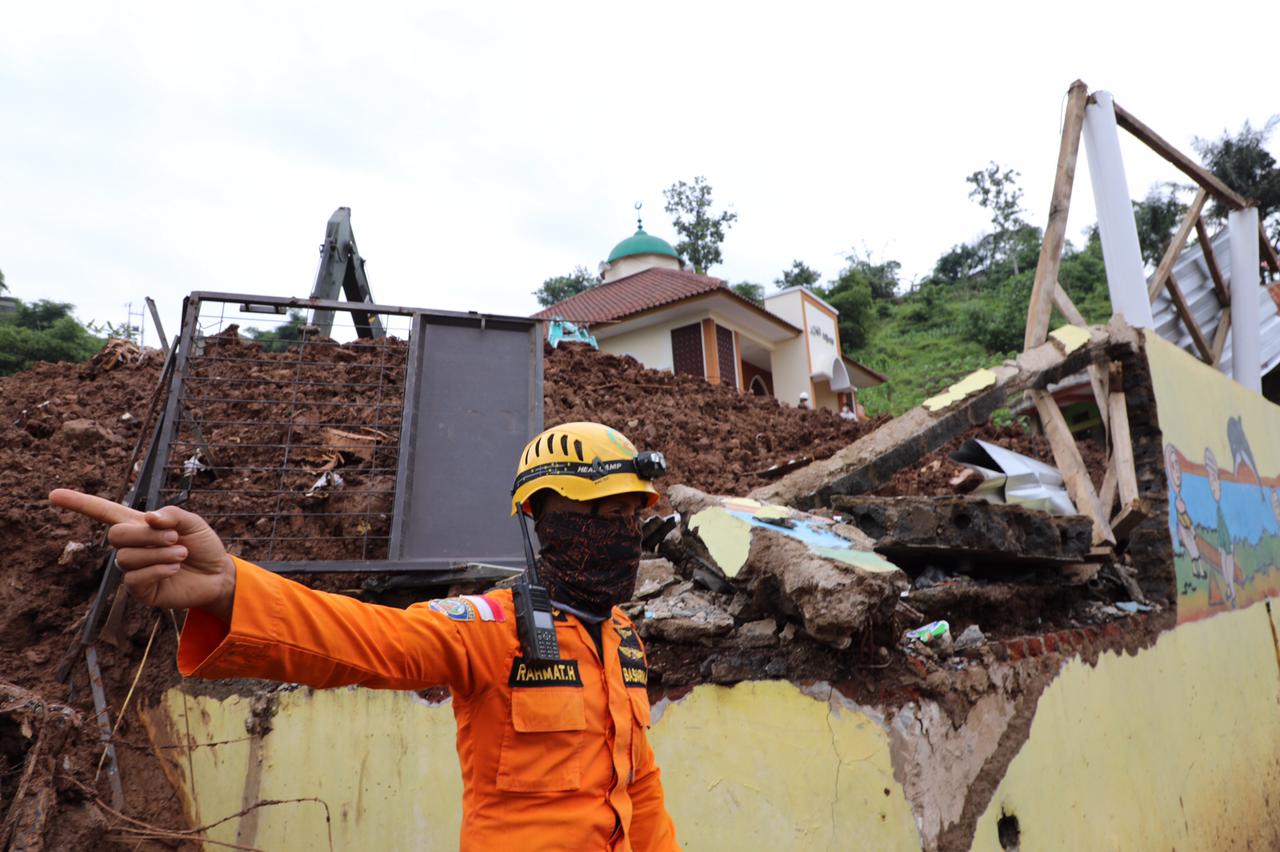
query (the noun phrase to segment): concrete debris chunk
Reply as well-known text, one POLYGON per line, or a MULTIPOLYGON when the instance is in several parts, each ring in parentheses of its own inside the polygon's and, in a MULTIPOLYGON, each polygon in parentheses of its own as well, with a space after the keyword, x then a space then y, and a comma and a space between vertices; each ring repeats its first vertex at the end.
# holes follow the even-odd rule
POLYGON ((737 628, 731 638, 732 643, 745 648, 771 647, 779 643, 776 634, 777 624, 773 618, 765 618, 743 624, 737 628))
POLYGON ((84 543, 75 541, 69 541, 65 546, 57 561, 57 565, 64 566, 71 565, 76 559, 78 555, 86 550, 88 546, 84 543))
POLYGON ((907 575, 871 549, 871 540, 854 527, 785 507, 766 505, 750 499, 711 496, 684 486, 673 486, 667 496, 683 517, 681 542, 690 562, 716 571, 738 590, 748 594, 758 607, 768 608, 781 616, 798 616, 804 631, 813 638, 837 648, 847 648, 854 635, 890 619, 900 592, 908 587, 907 575))
POLYGON ((642 635, 679 643, 696 643, 726 635, 734 628, 734 618, 714 600, 711 594, 694 589, 690 583, 671 588, 667 594, 646 603, 638 626, 642 635))
POLYGON ((965 628, 955 640, 954 644, 954 648, 958 651, 980 646, 986 642, 986 638, 979 626, 974 624, 965 628))
POLYGON ((656 596, 665 589, 679 582, 674 565, 668 560, 662 557, 642 559, 639 566, 636 587, 633 599, 640 600, 646 599, 656 596))

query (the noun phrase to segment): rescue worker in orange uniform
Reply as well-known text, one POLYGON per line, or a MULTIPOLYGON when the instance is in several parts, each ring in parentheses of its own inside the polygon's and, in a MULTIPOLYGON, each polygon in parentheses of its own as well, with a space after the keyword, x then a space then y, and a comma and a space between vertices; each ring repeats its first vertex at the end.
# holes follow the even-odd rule
POLYGON ((140 602, 159 607, 189 609, 178 648, 178 666, 183 675, 211 678, 254 677, 324 688, 350 685, 409 690, 448 685, 458 726, 457 747, 464 785, 461 848, 471 850, 678 850, 672 821, 665 809, 659 771, 645 733, 650 724, 645 653, 632 623, 616 606, 632 597, 640 553, 639 511, 659 498, 650 481, 637 475, 636 448, 620 433, 596 423, 571 423, 544 431, 521 453, 512 508, 533 516, 540 544, 539 574, 551 595, 561 662, 534 666, 522 660, 510 590, 430 601, 401 610, 310 589, 228 554, 217 535, 199 516, 172 505, 146 514, 94 496, 58 489, 49 496, 55 505, 113 524, 108 535, 127 588, 140 602), (584 476, 581 460, 609 463, 584 476))

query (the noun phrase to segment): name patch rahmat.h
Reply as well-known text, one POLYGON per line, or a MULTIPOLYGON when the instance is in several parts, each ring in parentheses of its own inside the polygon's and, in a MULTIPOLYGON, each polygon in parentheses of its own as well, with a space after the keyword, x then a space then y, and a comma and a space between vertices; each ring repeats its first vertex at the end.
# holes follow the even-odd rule
POLYGON ((577 660, 571 659, 552 662, 529 662, 518 655, 513 661, 509 682, 509 687, 551 687, 560 686, 583 687, 577 660))

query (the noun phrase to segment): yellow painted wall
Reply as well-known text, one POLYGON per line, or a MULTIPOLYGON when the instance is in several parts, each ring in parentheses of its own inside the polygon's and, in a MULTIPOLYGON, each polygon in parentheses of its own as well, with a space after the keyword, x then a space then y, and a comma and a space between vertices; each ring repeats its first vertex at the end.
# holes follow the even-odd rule
POLYGON ((1009 767, 976 831, 975 850, 1000 850, 995 826, 1003 811, 1018 817, 1023 850, 1191 850, 1280 849, 1280 679, 1270 614, 1263 603, 1183 626, 1163 634, 1153 648, 1134 657, 1105 654, 1095 668, 1078 661, 1069 664, 1041 697, 1029 739, 1009 767))
POLYGON ((412 693, 348 688, 318 691, 304 688, 281 692, 272 730, 255 747, 244 726, 250 715, 250 698, 235 696, 221 700, 170 690, 160 711, 168 717, 165 726, 181 743, 188 728, 195 748, 171 762, 193 804, 191 811, 197 823, 207 825, 237 813, 256 801, 303 798, 323 800, 331 817, 332 845, 327 833, 324 806, 315 801, 293 802, 259 808, 254 816, 225 822, 208 832, 210 839, 268 850, 457 850, 460 824, 461 778, 456 755, 454 717, 448 704, 430 704, 412 693))
MULTIPOLYGON (((996 823, 1003 812, 1019 818, 1024 850, 1178 849, 1280 848, 1280 705, 1280 666, 1265 603, 1212 619, 1181 625, 1135 656, 1104 654, 1096 666, 1070 661, 1041 697, 1029 739, 1015 756, 978 826, 973 849, 998 850, 996 823)), ((663 770, 669 806, 686 850, 921 849, 923 842, 900 778, 887 726, 874 710, 851 706, 819 685, 804 691, 787 682, 755 682, 729 687, 700 686, 677 702, 659 705, 651 738, 663 770)), ((461 795, 450 707, 425 703, 412 694, 348 689, 317 692, 304 689, 282 693, 272 732, 262 742, 260 799, 318 797, 330 804, 335 849, 455 849, 461 795)), ((192 751, 195 784, 188 777, 184 755, 175 761, 203 822, 211 822, 244 808, 251 744, 245 737, 248 700, 187 697, 187 716, 195 743, 240 741, 192 751)), ((210 832, 212 838, 272 850, 323 850, 328 846, 319 805, 308 802, 263 808, 251 833, 234 820, 210 832)), ((164 708, 172 730, 184 731, 183 693, 173 690, 164 708)))

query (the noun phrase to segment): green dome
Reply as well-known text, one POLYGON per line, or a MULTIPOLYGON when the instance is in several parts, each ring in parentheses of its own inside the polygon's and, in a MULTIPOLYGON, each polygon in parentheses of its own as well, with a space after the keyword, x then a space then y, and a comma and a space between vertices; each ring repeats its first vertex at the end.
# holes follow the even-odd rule
POLYGON ((627 257, 646 254, 655 254, 668 256, 679 260, 679 256, 671 245, 662 239, 647 233, 639 227, 636 233, 616 245, 607 258, 607 262, 612 263, 617 260, 627 257))

